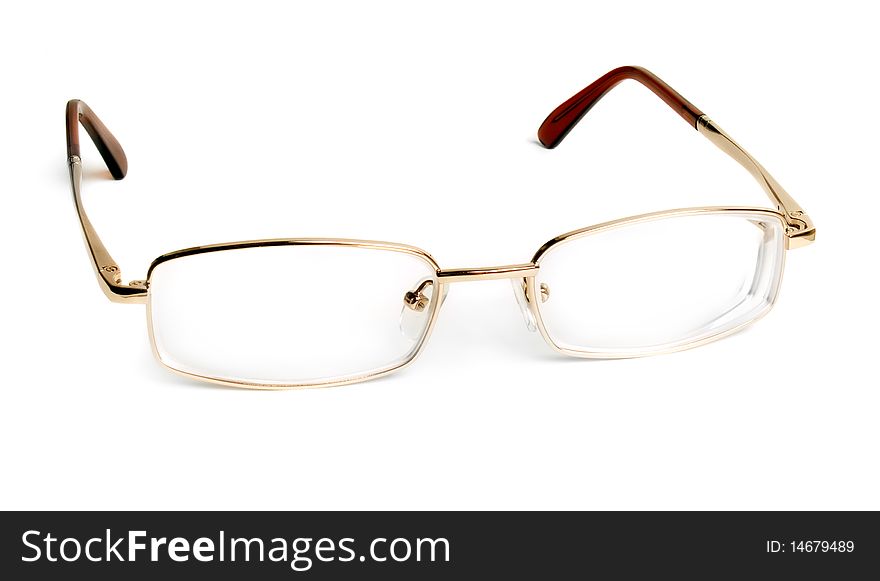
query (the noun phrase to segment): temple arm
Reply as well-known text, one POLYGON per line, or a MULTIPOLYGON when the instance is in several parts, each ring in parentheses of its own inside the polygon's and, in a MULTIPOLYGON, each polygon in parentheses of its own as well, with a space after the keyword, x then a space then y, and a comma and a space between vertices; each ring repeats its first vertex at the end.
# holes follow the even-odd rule
POLYGON ((690 125, 748 170, 761 185, 776 207, 785 217, 787 225, 786 231, 788 247, 793 248, 808 244, 815 239, 815 227, 805 212, 769 173, 766 169, 695 106, 650 71, 640 67, 626 66, 612 70, 559 106, 545 119, 538 131, 538 139, 547 148, 555 148, 591 108, 610 90, 624 80, 631 79, 639 82, 651 90, 690 125))
POLYGON ((101 121, 83 101, 72 100, 67 103, 66 114, 67 148, 69 170, 75 205, 88 249, 92 258, 101 288, 107 297, 114 302, 144 302, 147 293, 144 281, 134 281, 123 285, 120 267, 111 256, 95 231, 88 218, 83 205, 81 196, 82 174, 82 162, 80 153, 79 124, 81 123, 95 144, 113 177, 118 180, 125 177, 127 170, 127 161, 121 145, 101 121))

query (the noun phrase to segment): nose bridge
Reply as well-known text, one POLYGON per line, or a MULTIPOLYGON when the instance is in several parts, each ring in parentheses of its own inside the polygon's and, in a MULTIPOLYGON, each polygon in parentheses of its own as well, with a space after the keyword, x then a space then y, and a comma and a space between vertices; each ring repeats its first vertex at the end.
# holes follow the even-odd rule
POLYGON ((471 268, 439 269, 437 272, 438 281, 442 283, 450 283, 489 280, 524 278, 536 276, 539 266, 534 263, 521 264, 471 268))

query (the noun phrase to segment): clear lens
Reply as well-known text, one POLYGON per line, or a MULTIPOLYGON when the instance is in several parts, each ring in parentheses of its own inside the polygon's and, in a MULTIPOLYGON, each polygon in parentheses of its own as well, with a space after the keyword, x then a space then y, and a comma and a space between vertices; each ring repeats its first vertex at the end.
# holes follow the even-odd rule
POLYGON ((562 349, 608 356, 632 356, 673 349, 727 332, 763 315, 772 305, 777 295, 783 267, 784 235, 781 219, 764 213, 724 212, 668 216, 597 231, 553 246, 540 259, 535 292, 542 322, 551 341, 562 349))
POLYGON ((437 284, 435 269, 426 259, 408 252, 358 246, 307 244, 255 247, 207 252, 175 258, 155 266, 150 278, 150 321, 156 349, 162 362, 175 370, 215 379, 258 385, 320 384, 366 376, 398 367, 413 358, 424 340, 435 306, 432 296, 437 284), (418 305, 408 306, 405 302, 406 294, 421 288, 418 305))

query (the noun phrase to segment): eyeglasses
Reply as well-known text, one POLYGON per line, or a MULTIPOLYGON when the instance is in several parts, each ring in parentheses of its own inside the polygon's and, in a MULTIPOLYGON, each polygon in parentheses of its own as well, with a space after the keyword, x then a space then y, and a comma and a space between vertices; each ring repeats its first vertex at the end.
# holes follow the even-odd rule
POLYGON ((81 122, 116 180, 126 176, 128 162, 118 141, 85 103, 74 99, 67 104, 66 119, 68 160, 75 205, 101 288, 112 302, 146 304, 150 338, 155 357, 171 370, 193 378, 240 387, 283 388, 341 385, 386 375, 411 363, 425 346, 451 283, 508 278, 530 330, 539 332, 553 349, 569 356, 600 358, 626 358, 688 349, 728 335, 766 314, 777 298, 786 251, 811 243, 816 237, 813 222, 773 177, 709 118, 651 72, 639 67, 622 67, 609 72, 555 109, 539 127, 538 138, 546 148, 555 148, 586 113, 614 86, 626 79, 636 80, 651 90, 700 133, 748 170, 771 198, 773 208, 743 207, 702 207, 668 210, 610 221, 563 234, 542 245, 528 262, 512 265, 444 270, 424 250, 400 244, 364 240, 300 238, 244 241, 186 248, 154 259, 144 280, 126 281, 88 219, 81 198, 82 167, 78 128, 81 122))

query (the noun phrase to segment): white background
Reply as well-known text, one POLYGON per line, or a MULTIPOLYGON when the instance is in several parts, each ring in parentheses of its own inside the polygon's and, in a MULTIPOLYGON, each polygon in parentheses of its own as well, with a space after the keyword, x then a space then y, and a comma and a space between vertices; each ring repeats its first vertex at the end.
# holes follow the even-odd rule
POLYGON ((719 9, 702 2, 587 2, 302 3, 79 2, 7 4, 0 22, 2 105, 2 386, 0 398, 1 508, 415 509, 422 508, 878 509, 877 277, 877 20, 864 3, 736 2, 719 9), (124 182, 111 181, 84 133, 85 205, 127 279, 142 278, 155 255, 189 245, 266 237, 332 236, 390 240, 425 247, 445 268, 524 262, 547 239, 571 229, 640 212, 694 205, 768 203, 752 178, 637 83, 625 83, 607 96, 555 152, 535 145, 535 129, 554 107, 603 73, 625 63, 651 68, 721 125, 766 165, 815 219, 818 243, 789 254, 780 301, 769 316, 746 332, 689 352, 630 361, 574 361, 555 356, 536 334, 527 333, 507 280, 453 286, 427 350, 412 367, 388 378, 349 387, 274 393, 220 388, 177 378, 151 359, 143 306, 110 304, 96 285, 69 197, 62 109, 69 98, 84 98, 126 147, 131 170, 124 182))

